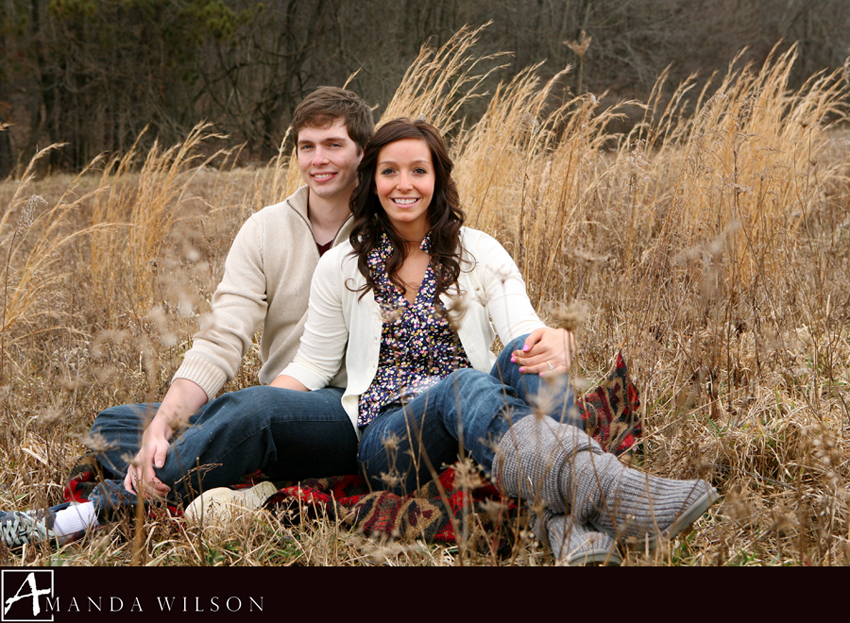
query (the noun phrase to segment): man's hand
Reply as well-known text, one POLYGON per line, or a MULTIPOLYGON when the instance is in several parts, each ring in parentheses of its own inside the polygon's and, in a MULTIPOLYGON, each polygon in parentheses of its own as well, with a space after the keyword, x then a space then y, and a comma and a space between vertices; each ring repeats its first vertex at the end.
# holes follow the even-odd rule
POLYGON ((140 450, 130 465, 124 480, 124 488, 137 495, 163 497, 169 493, 171 488, 157 478, 154 469, 164 467, 171 438, 175 432, 187 424, 192 415, 209 400, 203 389, 195 383, 186 379, 175 379, 165 396, 155 416, 143 434, 140 450))
POLYGON ((576 352, 576 343, 574 335, 564 329, 557 329, 545 327, 531 333, 525 341, 523 348, 512 353, 511 361, 520 365, 520 372, 531 374, 536 373, 545 377, 564 373, 571 367, 572 359, 576 352))
POLYGON ((138 495, 143 494, 147 497, 165 497, 171 489, 158 479, 154 471, 154 467, 161 468, 165 463, 166 455, 170 445, 169 440, 172 435, 171 426, 161 419, 155 417, 145 431, 140 449, 130 465, 124 480, 124 488, 138 495))

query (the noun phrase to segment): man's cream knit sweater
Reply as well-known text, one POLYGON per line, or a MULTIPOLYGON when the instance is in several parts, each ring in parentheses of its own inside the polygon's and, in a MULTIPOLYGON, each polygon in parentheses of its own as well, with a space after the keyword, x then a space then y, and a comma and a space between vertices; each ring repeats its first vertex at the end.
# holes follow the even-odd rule
MULTIPOLYGON (((226 259, 224 275, 213 296, 210 313, 202 319, 200 331, 195 334, 192 347, 186 354, 174 377, 191 380, 203 388, 209 400, 214 398, 225 383, 234 377, 258 330, 263 330, 260 346, 263 365, 259 373, 260 382, 267 385, 295 356, 304 327, 312 277, 319 259, 319 255, 308 217, 308 189, 305 185, 281 203, 266 207, 249 218, 238 233, 226 259)), ((335 237, 334 245, 349 238, 352 222, 350 216, 335 237)), ((331 384, 345 386, 344 370, 331 384)))

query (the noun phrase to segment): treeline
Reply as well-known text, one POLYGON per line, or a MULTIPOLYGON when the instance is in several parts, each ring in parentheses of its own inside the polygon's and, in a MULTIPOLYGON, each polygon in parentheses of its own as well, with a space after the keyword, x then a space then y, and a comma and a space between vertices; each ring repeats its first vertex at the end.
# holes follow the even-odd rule
MULTIPOLYGON (((102 151, 125 152, 148 125, 145 141, 175 142, 200 120, 210 121, 235 144, 244 142, 246 158, 266 159, 277 151, 295 106, 304 95, 320 84, 341 85, 356 71, 350 86, 379 108, 387 102, 423 43, 443 44, 462 26, 493 22, 481 35, 478 51, 482 56, 508 50, 514 55, 483 61, 493 66, 507 64, 489 77, 492 81, 510 79, 518 70, 541 61, 540 75, 547 78, 572 63, 576 68, 564 79, 562 97, 579 91, 607 92, 612 99, 646 98, 658 75, 669 65, 671 86, 697 71, 706 79, 716 70, 723 70, 746 47, 738 62, 762 63, 776 43, 801 45, 794 79, 799 83, 818 70, 842 67, 850 45, 850 2, 843 0, 633 0, 272 0, 262 3, 239 0, 0 0, 0 167, 0 177, 6 177, 39 148, 58 141, 68 146, 53 153, 52 167, 77 171, 102 151)), ((473 106, 467 114, 480 114, 473 106)))

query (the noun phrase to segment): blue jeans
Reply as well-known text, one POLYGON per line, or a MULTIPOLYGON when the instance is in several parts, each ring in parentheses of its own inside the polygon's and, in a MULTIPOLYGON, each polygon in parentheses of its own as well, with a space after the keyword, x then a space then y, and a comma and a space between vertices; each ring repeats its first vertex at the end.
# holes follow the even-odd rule
MULTIPOLYGON (((245 475, 260 470, 272 480, 289 480, 357 473, 357 437, 352 423, 341 404, 342 389, 330 388, 309 392, 302 392, 265 386, 257 386, 222 395, 203 406, 190 420, 190 426, 171 443, 164 467, 155 469, 158 478, 172 489, 168 500, 173 503, 186 503, 203 491, 236 483, 245 475)), ((101 435, 107 447, 97 452, 97 459, 113 477, 100 484, 90 497, 100 511, 110 512, 136 502, 135 496, 123 488, 123 480, 129 463, 137 453, 144 428, 160 406, 156 403, 124 405, 110 408, 100 413, 93 424, 92 436, 101 435)))
MULTIPOLYGON (((358 457, 362 472, 373 489, 389 489, 399 494, 410 493, 432 479, 441 469, 443 464, 451 464, 466 452, 489 474, 497 445, 512 423, 532 413, 539 396, 553 393, 538 374, 520 374, 518 365, 510 362, 512 351, 521 349, 526 336, 522 336, 508 344, 501 353, 489 374, 469 368, 457 370, 402 407, 386 409, 363 430, 358 457)), ((544 408, 547 415, 561 422, 581 427, 581 418, 574 406, 573 396, 565 374, 558 389, 544 408)))

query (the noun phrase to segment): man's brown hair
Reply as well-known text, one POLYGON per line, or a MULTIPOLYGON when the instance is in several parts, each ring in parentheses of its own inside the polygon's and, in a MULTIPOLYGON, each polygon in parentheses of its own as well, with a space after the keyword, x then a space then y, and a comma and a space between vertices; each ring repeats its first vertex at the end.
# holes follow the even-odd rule
POLYGON ((357 95, 351 91, 336 87, 324 86, 317 89, 303 100, 296 109, 292 121, 292 130, 296 146, 301 128, 310 127, 326 128, 339 119, 343 119, 349 136, 357 145, 361 153, 374 131, 374 122, 371 107, 357 95))

